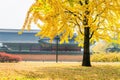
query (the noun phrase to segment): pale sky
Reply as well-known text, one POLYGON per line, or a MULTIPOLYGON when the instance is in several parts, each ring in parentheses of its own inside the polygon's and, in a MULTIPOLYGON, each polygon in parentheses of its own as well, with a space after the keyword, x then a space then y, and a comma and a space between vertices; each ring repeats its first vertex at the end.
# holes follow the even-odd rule
MULTIPOLYGON (((34 3, 35 0, 0 0, 0 29, 21 29, 25 19, 26 14, 28 10, 32 3, 34 3)), ((34 29, 35 28, 36 30, 36 27, 32 28, 34 29)))

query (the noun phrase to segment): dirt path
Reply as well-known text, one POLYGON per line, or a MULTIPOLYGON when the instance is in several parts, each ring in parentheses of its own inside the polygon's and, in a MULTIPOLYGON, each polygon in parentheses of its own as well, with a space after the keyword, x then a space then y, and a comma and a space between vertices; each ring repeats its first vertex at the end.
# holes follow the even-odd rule
MULTIPOLYGON (((46 55, 42 54, 15 54, 20 56, 24 59, 22 60, 29 61, 55 61, 56 59, 56 55, 52 55, 48 54, 50 55, 44 54, 46 55)), ((58 55, 58 60, 61 61, 81 61, 82 59, 82 55, 58 55)))

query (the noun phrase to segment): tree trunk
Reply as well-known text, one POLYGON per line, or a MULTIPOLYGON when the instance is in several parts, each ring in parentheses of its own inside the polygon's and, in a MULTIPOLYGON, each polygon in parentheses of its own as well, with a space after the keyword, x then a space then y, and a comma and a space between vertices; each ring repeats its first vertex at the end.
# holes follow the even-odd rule
POLYGON ((90 59, 90 49, 89 48, 90 44, 89 40, 90 42, 89 34, 90 30, 89 32, 90 28, 91 27, 85 27, 84 30, 84 52, 83 57, 82 66, 86 66, 90 67, 91 66, 90 59))

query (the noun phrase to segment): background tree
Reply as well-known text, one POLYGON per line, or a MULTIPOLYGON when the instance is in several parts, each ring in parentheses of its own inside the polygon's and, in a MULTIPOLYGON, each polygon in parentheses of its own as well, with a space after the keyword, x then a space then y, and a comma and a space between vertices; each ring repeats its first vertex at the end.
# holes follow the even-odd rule
POLYGON ((119 32, 120 28, 120 4, 119 0, 36 0, 32 5, 28 11, 27 16, 25 21, 22 32, 25 28, 26 26, 30 31, 30 26, 32 22, 37 25, 40 29, 40 32, 37 33, 36 36, 39 36, 43 38, 46 37, 50 38, 51 42, 57 35, 60 35, 60 43, 68 42, 70 37, 71 39, 76 32, 77 36, 75 39, 75 41, 79 43, 79 46, 84 46, 84 52, 82 66, 91 66, 90 61, 90 53, 89 46, 90 42, 98 41, 99 39, 103 39, 110 42, 114 36, 114 32, 116 32, 118 37, 118 40, 114 42, 120 43, 120 36, 119 32), (40 25, 40 21, 41 21, 45 24, 44 25, 40 25))

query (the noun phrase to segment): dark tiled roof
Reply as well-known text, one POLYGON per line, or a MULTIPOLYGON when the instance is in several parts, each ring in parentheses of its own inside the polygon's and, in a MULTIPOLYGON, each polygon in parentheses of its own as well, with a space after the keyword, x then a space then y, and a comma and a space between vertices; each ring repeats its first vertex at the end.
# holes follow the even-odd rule
POLYGON ((18 35, 18 32, 21 30, 17 29, 0 29, 0 42, 5 43, 3 42, 17 43, 38 43, 39 37, 36 37, 35 35, 38 31, 39 30, 35 30, 27 31, 25 30, 22 35, 18 35))

